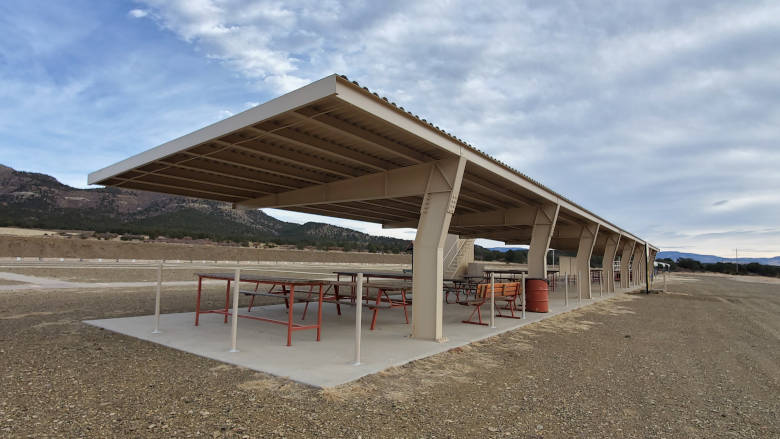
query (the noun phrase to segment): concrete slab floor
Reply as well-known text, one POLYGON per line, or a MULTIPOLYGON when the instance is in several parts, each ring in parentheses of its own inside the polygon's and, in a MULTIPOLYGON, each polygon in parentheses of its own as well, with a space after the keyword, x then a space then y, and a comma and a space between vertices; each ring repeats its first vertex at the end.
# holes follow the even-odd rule
MULTIPOLYGON (((335 304, 324 304, 321 342, 316 342, 316 330, 294 331, 292 347, 286 347, 286 326, 248 319, 238 319, 238 352, 231 352, 231 323, 223 324, 223 316, 215 314, 201 315, 199 327, 194 327, 194 313, 162 314, 160 324, 161 334, 153 334, 154 316, 144 316, 84 321, 88 324, 208 358, 286 378, 317 387, 334 387, 386 369, 423 358, 524 326, 614 296, 606 293, 600 298, 597 286, 593 300, 583 299, 579 305, 575 291, 569 291, 569 306, 564 306, 563 292, 552 292, 549 313, 527 313, 527 319, 495 318, 496 328, 461 323, 473 308, 454 304, 444 305, 444 331, 447 341, 441 343, 411 339, 409 335, 412 326, 405 324, 402 308, 379 310, 376 330, 370 331, 372 313, 364 308, 360 366, 353 364, 355 336, 355 307, 342 305, 342 315, 338 317, 335 304)), ((283 304, 253 308, 251 315, 285 320, 287 315, 283 304)), ((305 322, 316 323, 316 306, 311 306, 305 322)), ((295 307, 296 320, 299 321, 305 304, 299 302, 295 307)), ((239 313, 247 313, 243 307, 239 313)), ((482 316, 489 317, 489 311, 482 316)))

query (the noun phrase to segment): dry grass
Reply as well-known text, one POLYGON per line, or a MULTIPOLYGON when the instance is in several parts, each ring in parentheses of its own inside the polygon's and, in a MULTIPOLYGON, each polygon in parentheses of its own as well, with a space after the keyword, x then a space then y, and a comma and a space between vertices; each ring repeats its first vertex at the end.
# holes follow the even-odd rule
POLYGON ((0 235, 20 236, 24 237, 35 236, 51 235, 55 235, 57 232, 49 230, 29 229, 10 227, 0 227, 0 235))

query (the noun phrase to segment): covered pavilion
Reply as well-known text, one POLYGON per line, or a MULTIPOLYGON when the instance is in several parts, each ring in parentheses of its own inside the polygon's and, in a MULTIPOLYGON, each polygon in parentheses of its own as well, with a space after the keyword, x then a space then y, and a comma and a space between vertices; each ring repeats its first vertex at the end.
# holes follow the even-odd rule
MULTIPOLYGON (((90 174, 88 183, 229 202, 239 209, 275 208, 383 224, 385 228, 411 227, 417 229, 413 253, 412 337, 419 339, 440 341, 444 338, 442 319, 443 246, 448 233, 465 238, 485 238, 529 246, 528 263, 529 277, 546 278, 548 248, 575 251, 579 273, 589 273, 592 254, 601 255, 606 279, 614 278, 613 263, 619 257, 622 288, 644 284, 658 248, 555 192, 536 181, 343 76, 331 75, 270 101, 90 174)), ((582 282, 583 296, 590 297, 590 282, 582 282)), ((613 291, 613 282, 606 283, 607 291, 613 291)))

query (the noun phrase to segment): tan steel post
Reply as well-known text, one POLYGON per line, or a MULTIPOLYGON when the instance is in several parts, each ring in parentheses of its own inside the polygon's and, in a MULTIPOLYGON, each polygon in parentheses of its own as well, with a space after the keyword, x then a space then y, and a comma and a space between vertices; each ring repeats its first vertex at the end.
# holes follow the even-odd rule
MULTIPOLYGON (((232 323, 231 334, 231 347, 230 352, 240 352, 237 348, 237 335, 238 313, 238 309, 240 289, 240 268, 236 268, 234 276, 233 291, 232 323)), ((291 308, 293 305, 291 302, 290 304, 291 308)))
POLYGON ((604 271, 602 270, 599 277, 599 286, 600 292, 599 297, 603 297, 603 291, 604 275, 604 271))
MULTIPOLYGON (((590 274, 590 261, 598 232, 599 232, 599 224, 595 223, 591 223, 583 226, 580 235, 577 254, 575 259, 576 269, 579 272, 587 271, 590 274)), ((588 276, 587 282, 582 282, 577 285, 581 289, 580 294, 591 300, 592 296, 590 277, 588 276)))
POLYGON ((151 333, 156 334, 162 333, 159 328, 160 318, 160 307, 161 295, 162 275, 162 271, 163 265, 161 261, 157 267, 157 280, 156 289, 155 312, 155 320, 154 329, 151 333))
POLYGON ((614 263, 617 253, 621 236, 621 235, 613 233, 608 233, 605 244, 605 248, 602 260, 603 273, 605 278, 609 280, 606 286, 607 293, 614 292, 615 288, 614 281, 614 263))
POLYGON ((651 275, 649 280, 650 284, 650 288, 653 288, 655 280, 655 269, 654 264, 657 253, 655 250, 651 250, 650 253, 649 264, 649 268, 651 275))
POLYGON ((632 287, 637 286, 641 284, 642 260, 642 255, 644 252, 644 246, 638 243, 634 247, 632 263, 632 268, 633 278, 632 287))
POLYGON ((557 204, 547 204, 538 208, 532 229, 530 244, 528 254, 528 272, 530 278, 534 278, 547 279, 547 253, 552 236, 554 232, 560 206, 557 204))
POLYGON ((620 285, 623 288, 628 288, 630 285, 629 273, 629 269, 633 252, 635 241, 631 240, 626 240, 623 245, 621 256, 620 267, 621 278, 620 285))
POLYGON ((413 283, 414 299, 412 303, 412 338, 443 341, 443 305, 442 292, 443 270, 443 248, 452 215, 455 209, 467 159, 461 157, 439 161, 430 171, 423 199, 414 246, 413 275, 413 283))

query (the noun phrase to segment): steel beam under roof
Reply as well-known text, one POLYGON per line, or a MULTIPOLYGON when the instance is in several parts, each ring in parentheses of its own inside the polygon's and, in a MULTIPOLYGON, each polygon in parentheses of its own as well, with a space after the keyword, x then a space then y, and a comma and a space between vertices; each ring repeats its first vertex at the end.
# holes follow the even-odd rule
MULTIPOLYGON (((331 75, 273 100, 97 171, 89 175, 88 183, 166 193, 230 202, 237 206, 251 206, 259 200, 281 199, 286 193, 310 193, 315 186, 329 187, 338 182, 367 181, 366 176, 375 174, 404 175, 400 168, 420 167, 447 158, 462 156, 467 162, 455 215, 504 209, 534 209, 543 204, 558 204, 565 223, 598 223, 602 229, 641 243, 646 242, 471 146, 342 76, 331 75)), ((422 202, 421 195, 405 190, 356 199, 340 200, 336 197, 324 197, 321 202, 302 201, 285 209, 385 224, 414 224, 422 202)), ((525 233, 512 224, 491 225, 483 230, 484 236, 500 240, 523 240, 525 233)), ((455 220, 449 231, 479 237, 480 229, 459 226, 455 220)))

